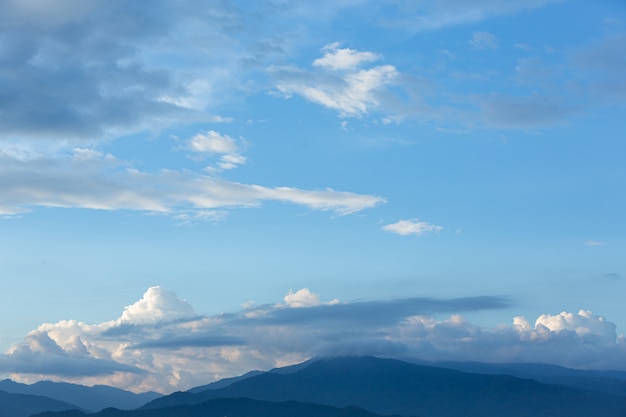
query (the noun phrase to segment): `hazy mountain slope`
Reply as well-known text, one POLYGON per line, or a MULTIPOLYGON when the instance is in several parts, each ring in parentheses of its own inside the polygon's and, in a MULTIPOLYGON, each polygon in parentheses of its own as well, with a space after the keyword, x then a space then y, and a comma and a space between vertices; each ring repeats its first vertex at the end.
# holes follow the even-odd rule
POLYGON ((0 417, 25 417, 48 410, 66 410, 78 408, 77 406, 53 399, 41 396, 22 394, 16 394, 0 391, 0 417))
POLYGON ((626 371, 611 371, 581 370, 565 368, 560 366, 544 364, 523 364, 519 363, 499 364, 491 364, 476 362, 435 362, 428 365, 437 366, 473 373, 492 374, 504 374, 524 378, 531 378, 543 383, 564 385, 594 391, 607 393, 615 395, 626 396, 626 371))
POLYGON ((399 361, 367 357, 320 360, 292 374, 267 373, 242 380, 222 389, 204 391, 198 394, 178 393, 155 400, 144 407, 151 408, 183 403, 196 403, 213 398, 242 397, 275 401, 291 400, 324 404, 341 407, 355 405, 379 414, 419 415, 443 417, 450 416, 565 416, 624 417, 626 408, 626 398, 595 393, 574 388, 544 384, 531 380, 502 375, 472 374, 449 369, 411 364, 399 361))
POLYGON ((21 394, 38 395, 43 396, 73 404, 90 411, 98 411, 108 407, 113 407, 121 409, 132 409, 140 407, 148 402, 161 396, 160 394, 152 392, 139 394, 108 386, 100 385, 90 387, 74 384, 57 382, 43 381, 38 382, 31 385, 19 383, 9 380, 4 380, 0 382, 0 390, 10 393, 21 394))
POLYGON ((235 377, 227 378, 222 379, 211 383, 193 388, 187 391, 191 393, 197 393, 201 392, 205 390, 211 390, 223 388, 232 384, 239 381, 255 376, 265 373, 262 371, 254 370, 256 371, 250 371, 243 375, 235 377))
POLYGON ((192 388, 185 392, 194 393, 198 393, 208 389, 220 389, 242 380, 268 372, 282 374, 289 374, 294 373, 308 366, 318 360, 318 358, 314 358, 298 364, 297 364, 280 368, 275 368, 268 371, 260 371, 258 370, 250 371, 240 376, 226 378, 204 385, 192 388))
MULTIPOLYGON (((269 402, 240 398, 238 399, 217 399, 194 405, 180 405, 158 409, 125 411, 113 409, 107 409, 95 414, 90 414, 89 417, 222 417, 226 416, 231 417, 377 417, 377 415, 356 407, 338 408, 322 405, 297 402, 269 402)), ((71 412, 48 412, 38 415, 38 417, 83 417, 87 414, 71 412)))

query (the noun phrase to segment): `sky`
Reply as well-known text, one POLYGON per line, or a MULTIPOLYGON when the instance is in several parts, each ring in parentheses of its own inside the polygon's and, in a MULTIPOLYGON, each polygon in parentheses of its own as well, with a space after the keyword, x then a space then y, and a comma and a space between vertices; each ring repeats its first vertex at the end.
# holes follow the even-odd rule
POLYGON ((252 370, 293 364, 315 356, 368 354, 400 358, 552 363, 582 369, 626 369, 626 141, 626 5, 622 0, 424 1, 319 0, 233 1, 0 0, 0 376, 24 382, 47 380, 108 384, 136 391, 173 392, 252 370))

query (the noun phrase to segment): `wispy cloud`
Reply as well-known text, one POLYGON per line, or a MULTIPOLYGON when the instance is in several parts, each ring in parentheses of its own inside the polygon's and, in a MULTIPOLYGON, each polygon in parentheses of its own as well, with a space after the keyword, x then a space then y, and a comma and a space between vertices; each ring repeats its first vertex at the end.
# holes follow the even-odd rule
POLYGON ((371 52, 361 52, 354 50, 340 47, 339 43, 328 44, 323 48, 324 56, 313 61, 313 66, 321 70, 316 72, 289 66, 272 66, 267 69, 276 81, 276 88, 279 94, 286 98, 296 94, 312 102, 337 111, 343 117, 359 117, 378 109, 381 97, 395 81, 399 74, 395 67, 391 65, 374 66, 370 68, 360 68, 362 64, 376 61, 380 59, 378 55, 371 52))
POLYGON ((469 42, 472 47, 479 50, 484 49, 490 49, 494 50, 498 48, 498 40, 496 36, 488 32, 484 31, 477 31, 472 34, 472 38, 469 42))
POLYGON ((381 24, 404 28, 411 31, 434 30, 462 24, 478 22, 498 16, 512 14, 525 10, 539 8, 551 3, 559 2, 563 0, 531 0, 523 2, 501 2, 486 0, 482 0, 467 2, 460 2, 452 0, 443 0, 434 2, 424 2, 404 1, 396 2, 401 18, 391 19, 381 19, 381 24))
POLYGON ((601 246, 606 244, 606 242, 590 240, 589 240, 584 243, 586 247, 587 246, 601 246))
POLYGON ((408 220, 401 220, 395 223, 385 225, 381 228, 387 232, 405 236, 408 235, 423 236, 432 233, 437 233, 444 229, 443 227, 419 220, 420 219, 410 219, 408 220))
MULTIPOLYGON (((158 172, 142 172, 129 166, 112 155, 79 148, 67 154, 52 155, 28 154, 19 158, 9 152, 0 153, 0 214, 19 214, 37 206, 113 210, 129 210, 161 212, 184 217, 179 219, 201 218, 208 214, 207 210, 259 206, 265 201, 277 201, 301 205, 313 210, 330 211, 343 215, 353 213, 384 203, 383 197, 330 190, 306 190, 290 187, 266 187, 254 184, 244 184, 182 170, 165 170, 158 172)), ((214 220, 215 216, 209 214, 208 218, 214 220)))

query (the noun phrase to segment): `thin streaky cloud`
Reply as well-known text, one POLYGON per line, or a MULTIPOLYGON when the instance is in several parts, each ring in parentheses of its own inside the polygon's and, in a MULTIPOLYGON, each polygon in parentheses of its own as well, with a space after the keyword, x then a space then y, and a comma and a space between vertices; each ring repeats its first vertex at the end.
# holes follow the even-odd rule
POLYGON ((383 226, 382 229, 387 232, 404 236, 412 235, 417 236, 422 236, 434 233, 439 233, 444 227, 416 219, 409 219, 407 220, 400 220, 394 223, 383 226))

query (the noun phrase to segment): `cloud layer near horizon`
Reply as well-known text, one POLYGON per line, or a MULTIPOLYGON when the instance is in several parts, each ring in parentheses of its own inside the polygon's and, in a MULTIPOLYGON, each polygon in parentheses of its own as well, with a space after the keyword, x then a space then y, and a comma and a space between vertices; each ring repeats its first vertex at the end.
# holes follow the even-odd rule
POLYGON ((207 383, 219 378, 237 375, 253 369, 264 369, 296 363, 314 356, 345 355, 376 355, 388 357, 412 357, 425 360, 467 360, 491 362, 542 362, 580 368, 625 369, 626 345, 625 337, 617 334, 613 323, 588 311, 541 315, 533 324, 523 317, 515 317, 512 324, 486 329, 468 322, 460 313, 511 307, 510 300, 487 296, 448 299, 414 298, 345 302, 334 300, 323 302, 306 288, 287 294, 283 303, 247 307, 238 312, 209 317, 198 315, 188 303, 160 287, 151 287, 137 303, 126 307, 119 319, 97 324, 89 324, 74 320, 42 324, 0 357, 0 372, 17 380, 30 381, 41 379, 66 380, 88 384, 101 383, 139 391, 154 390, 169 392, 207 383))

